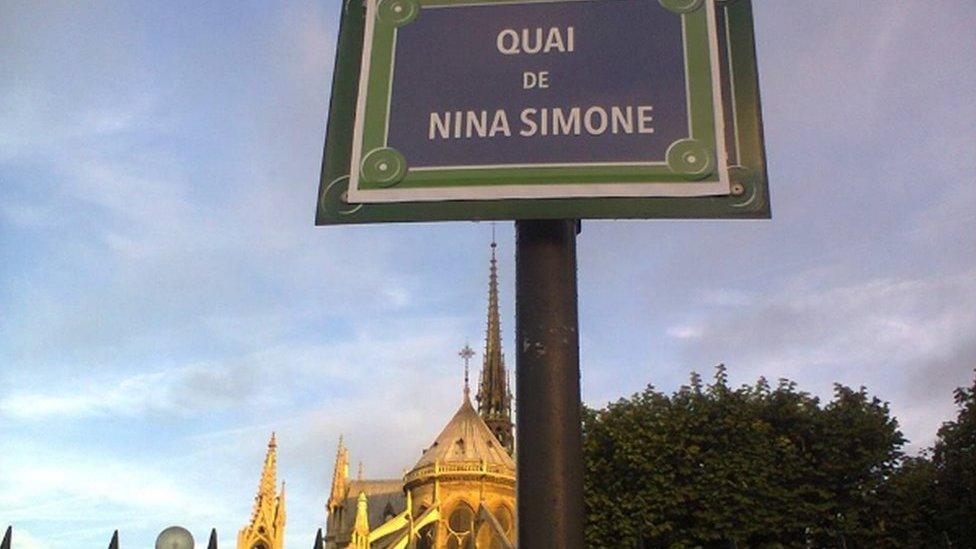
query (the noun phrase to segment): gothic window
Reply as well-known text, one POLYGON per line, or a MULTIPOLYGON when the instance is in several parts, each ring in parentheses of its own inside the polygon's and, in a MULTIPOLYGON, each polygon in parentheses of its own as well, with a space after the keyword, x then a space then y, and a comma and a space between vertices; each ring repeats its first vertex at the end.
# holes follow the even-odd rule
POLYGON ((419 532, 416 547, 418 549, 434 549, 435 545, 434 541, 435 535, 435 525, 427 525, 419 532))
POLYGON ((254 545, 252 549, 266 549, 266 546, 262 543, 258 543, 254 545))
POLYGON ((462 502, 451 512, 449 519, 449 526, 453 533, 462 534, 472 531, 473 525, 474 513, 470 506, 462 502))
POLYGON ((495 530, 487 520, 482 521, 478 528, 477 545, 477 549, 503 549, 502 537, 507 538, 510 542, 514 536, 514 517, 510 509, 504 505, 499 505, 492 514, 500 527, 503 534, 497 534, 495 530))
POLYGON ((504 532, 510 536, 513 532, 514 524, 513 514, 509 508, 503 505, 500 505, 495 512, 495 517, 504 532))
POLYGON ((447 542, 448 549, 475 549, 474 534, 474 512, 470 506, 461 501, 449 516, 448 523, 449 536, 447 542))
POLYGON ((397 516, 397 514, 393 508, 391 503, 388 502, 385 506, 383 516, 385 522, 397 516))

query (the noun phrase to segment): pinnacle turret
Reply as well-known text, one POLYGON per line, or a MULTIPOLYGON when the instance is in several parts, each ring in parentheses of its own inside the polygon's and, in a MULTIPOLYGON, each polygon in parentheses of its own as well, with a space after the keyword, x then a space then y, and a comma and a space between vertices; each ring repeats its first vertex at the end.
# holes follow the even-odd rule
POLYGON ((285 518, 285 490, 283 482, 279 494, 276 476, 277 445, 276 436, 272 433, 265 458, 254 506, 251 523, 243 528, 238 535, 238 547, 252 547, 260 545, 269 549, 282 549, 283 545, 285 518))
POLYGON ((344 443, 343 436, 340 434, 333 473, 331 492, 327 505, 327 509, 331 512, 341 507, 342 503, 346 496, 347 485, 349 472, 348 467, 348 451, 344 443))
POLYGON ((256 517, 262 505, 262 501, 273 501, 277 497, 276 464, 276 434, 273 432, 268 444, 268 448, 262 471, 261 478, 258 489, 258 493, 255 499, 255 504, 253 516, 256 517))

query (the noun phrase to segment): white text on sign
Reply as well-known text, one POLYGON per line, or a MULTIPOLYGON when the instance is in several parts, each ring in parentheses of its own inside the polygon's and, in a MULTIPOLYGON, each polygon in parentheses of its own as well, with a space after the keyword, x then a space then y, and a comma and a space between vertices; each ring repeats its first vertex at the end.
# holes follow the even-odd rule
MULTIPOLYGON (((652 105, 593 105, 589 106, 544 107, 527 107, 511 116, 507 110, 501 108, 480 110, 451 110, 429 113, 428 140, 436 140, 511 137, 515 135, 525 138, 555 136, 593 136, 625 134, 654 134, 652 105), (512 120, 518 124, 513 130, 512 120)), ((567 54, 576 52, 576 29, 571 26, 563 28, 558 27, 544 28, 503 29, 496 35, 496 48, 501 55, 530 55, 560 53, 567 54)), ((549 90, 551 85, 550 71, 546 70, 522 71, 521 86, 522 90, 549 90)))
POLYGON ((530 29, 524 28, 519 31, 512 29, 504 29, 497 35, 496 44, 498 51, 505 55, 527 54, 570 53, 575 52, 575 31, 574 27, 561 28, 553 27, 547 30, 540 28, 530 29))

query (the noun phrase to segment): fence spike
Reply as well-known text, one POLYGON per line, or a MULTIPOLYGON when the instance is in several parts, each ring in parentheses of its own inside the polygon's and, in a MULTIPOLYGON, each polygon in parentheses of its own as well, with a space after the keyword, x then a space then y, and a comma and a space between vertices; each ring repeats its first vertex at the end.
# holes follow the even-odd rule
POLYGON ((323 537, 321 528, 318 528, 314 544, 313 549, 324 549, 323 537))
POLYGON ((208 544, 208 549, 218 549, 218 543, 216 529, 212 528, 208 544))
POLYGON ((1 543, 0 541, 0 549, 11 549, 11 545, 12 527, 8 525, 3 538, 1 543))
POLYGON ((115 530, 111 539, 108 549, 119 549, 118 532, 118 530, 115 530))

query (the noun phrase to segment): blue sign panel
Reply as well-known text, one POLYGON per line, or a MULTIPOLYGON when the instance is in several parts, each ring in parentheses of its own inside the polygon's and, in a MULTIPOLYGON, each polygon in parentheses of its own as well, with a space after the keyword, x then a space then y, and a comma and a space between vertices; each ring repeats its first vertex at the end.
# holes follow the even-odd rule
POLYGON ((529 3, 423 9, 417 19, 397 29, 387 145, 402 153, 412 169, 474 165, 528 165, 596 163, 664 163, 671 144, 689 136, 690 117, 687 98, 682 17, 653 0, 618 0, 611 6, 590 0, 557 4, 529 3))

